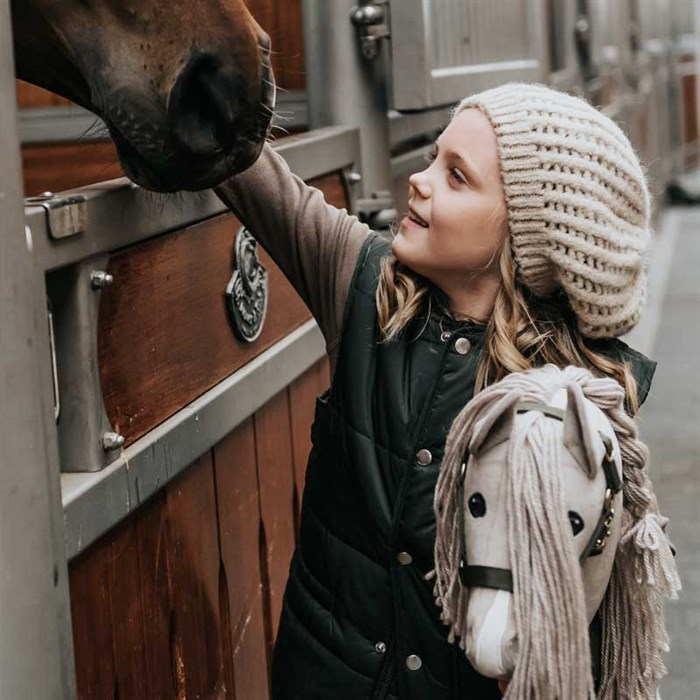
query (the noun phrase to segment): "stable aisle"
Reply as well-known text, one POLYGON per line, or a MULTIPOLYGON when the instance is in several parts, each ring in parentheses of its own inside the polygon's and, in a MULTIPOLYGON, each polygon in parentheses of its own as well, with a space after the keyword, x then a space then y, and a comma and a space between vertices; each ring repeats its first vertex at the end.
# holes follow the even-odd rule
POLYGON ((640 416, 642 438, 651 449, 651 473, 662 511, 671 518, 671 538, 678 551, 677 560, 683 587, 679 600, 667 607, 671 648, 667 661, 669 675, 661 685, 661 695, 664 700, 686 700, 700 692, 700 207, 672 208, 662 219, 658 245, 651 257, 649 312, 640 340, 646 336, 648 347, 640 349, 658 362, 652 390, 640 416))

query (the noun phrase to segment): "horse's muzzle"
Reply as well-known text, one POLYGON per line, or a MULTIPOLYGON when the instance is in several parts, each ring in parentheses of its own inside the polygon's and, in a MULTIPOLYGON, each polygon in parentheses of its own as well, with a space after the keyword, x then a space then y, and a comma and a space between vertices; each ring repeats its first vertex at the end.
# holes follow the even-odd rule
POLYGON ((105 109, 106 120, 126 173, 133 181, 145 188, 159 191, 200 190, 216 186, 229 177, 248 168, 257 159, 266 137, 274 109, 275 85, 269 60, 269 52, 262 46, 263 54, 256 85, 251 85, 235 67, 225 66, 214 53, 201 51, 193 53, 177 80, 168 99, 167 113, 163 114, 141 94, 133 90, 123 90, 112 94, 112 109, 105 109), (133 113, 139 115, 138 121, 132 117, 133 113))

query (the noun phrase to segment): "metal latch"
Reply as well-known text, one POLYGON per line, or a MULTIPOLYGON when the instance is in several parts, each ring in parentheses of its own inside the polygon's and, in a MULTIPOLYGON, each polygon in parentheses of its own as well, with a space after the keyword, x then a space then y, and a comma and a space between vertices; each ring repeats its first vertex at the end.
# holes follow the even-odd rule
POLYGON ((387 21, 387 0, 364 0, 351 11, 350 19, 354 26, 358 28, 363 56, 368 59, 375 59, 379 53, 381 40, 390 37, 390 30, 387 21))
POLYGON ((25 198, 25 206, 40 206, 44 208, 47 214, 48 229, 51 237, 55 239, 62 239, 75 235, 84 231, 87 224, 87 201, 85 195, 70 195, 62 197, 58 197, 51 192, 45 192, 37 196, 25 198))

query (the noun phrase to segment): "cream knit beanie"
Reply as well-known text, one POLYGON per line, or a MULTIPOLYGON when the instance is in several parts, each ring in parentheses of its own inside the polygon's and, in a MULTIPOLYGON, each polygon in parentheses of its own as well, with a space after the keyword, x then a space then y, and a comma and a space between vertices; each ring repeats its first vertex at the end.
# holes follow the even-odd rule
POLYGON ((641 166, 626 136, 612 120, 581 99, 539 84, 510 83, 464 99, 454 113, 475 106, 489 118, 497 137, 512 248, 520 280, 538 297, 547 296, 560 286, 567 295, 583 335, 589 337, 618 337, 632 328, 638 320, 646 298, 646 254, 649 243, 650 198, 641 166))

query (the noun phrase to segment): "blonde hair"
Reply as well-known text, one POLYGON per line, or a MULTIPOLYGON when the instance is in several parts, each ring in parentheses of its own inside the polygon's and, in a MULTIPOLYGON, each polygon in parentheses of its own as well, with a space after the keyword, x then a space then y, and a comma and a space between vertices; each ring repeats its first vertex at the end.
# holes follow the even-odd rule
MULTIPOLYGON (((499 265, 502 281, 487 327, 483 358, 477 375, 475 391, 479 391, 510 373, 550 364, 562 367, 569 365, 585 367, 595 374, 615 379, 625 390, 627 409, 634 416, 639 408, 636 382, 628 364, 609 359, 586 344, 577 327, 577 320, 563 290, 546 299, 536 299, 518 278, 509 238, 506 234, 500 253, 499 265)), ((399 337, 409 324, 428 308, 431 295, 431 283, 390 255, 383 260, 376 295, 379 328, 384 341, 392 341, 399 337)))

